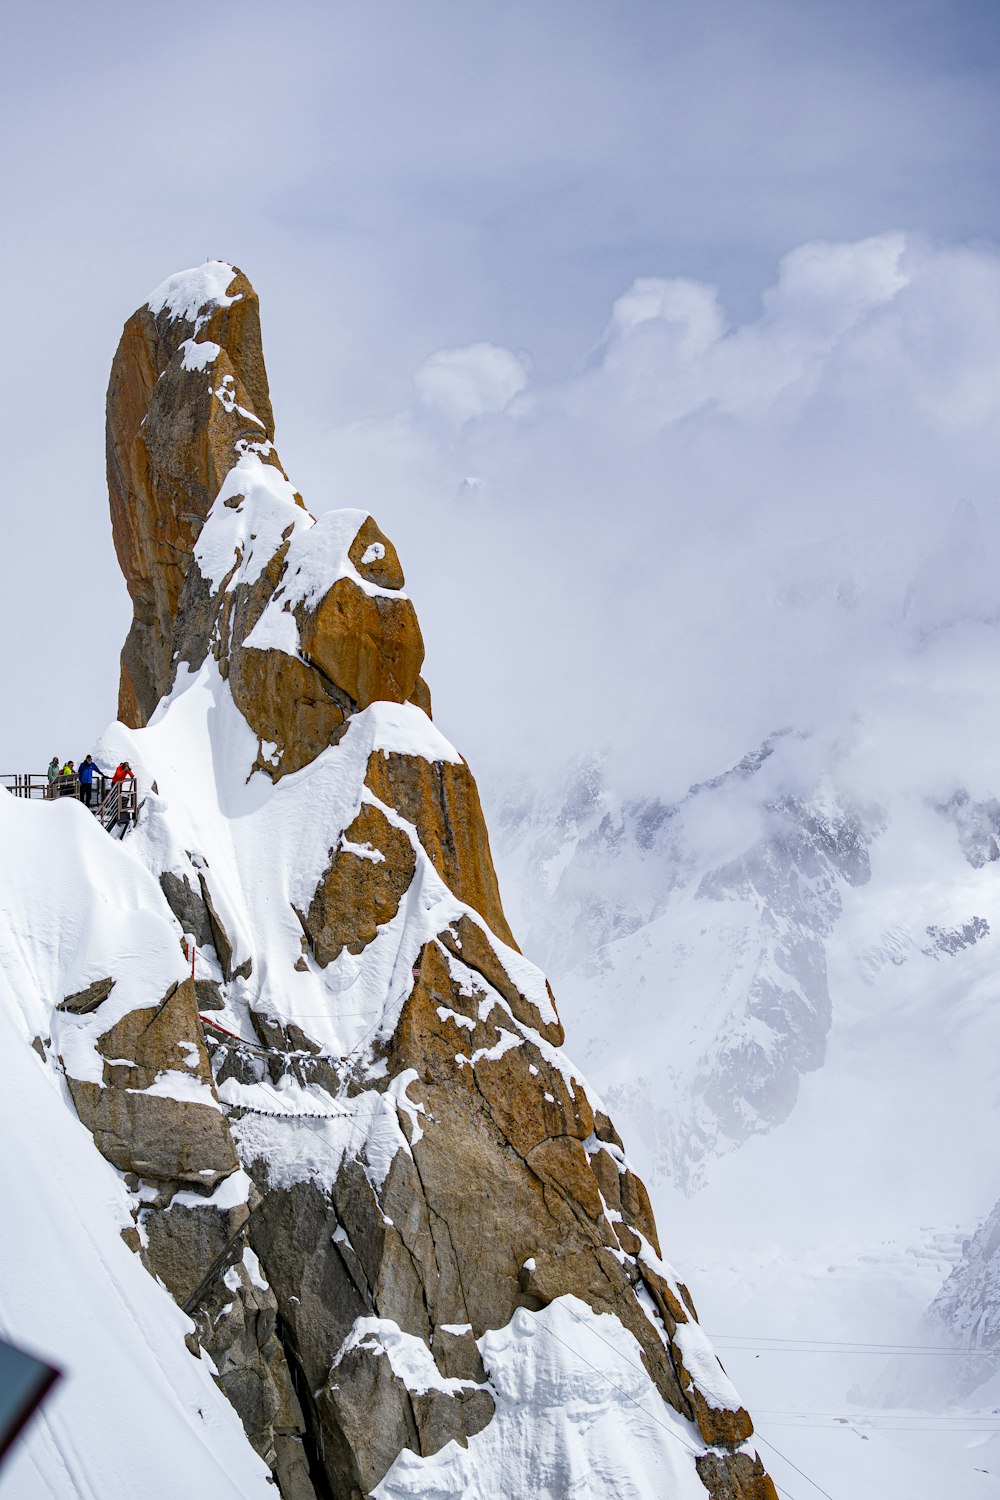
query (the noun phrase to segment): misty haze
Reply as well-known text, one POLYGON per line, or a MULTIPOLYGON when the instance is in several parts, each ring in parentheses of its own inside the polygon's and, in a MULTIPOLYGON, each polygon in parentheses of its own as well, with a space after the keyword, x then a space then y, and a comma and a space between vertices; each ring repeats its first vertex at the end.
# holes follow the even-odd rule
POLYGON ((775 1500, 1000 1499, 1000 1094, 997 1087, 1000 892, 1000 15, 973 0, 793 5, 786 0, 316 2, 218 13, 182 0, 169 12, 55 3, 4 14, 6 553, 0 819, 2 1111, 0 1342, 43 1361, 30 1397, 0 1363, 0 1500, 83 1500, 116 1494, 201 1500, 775 1500))

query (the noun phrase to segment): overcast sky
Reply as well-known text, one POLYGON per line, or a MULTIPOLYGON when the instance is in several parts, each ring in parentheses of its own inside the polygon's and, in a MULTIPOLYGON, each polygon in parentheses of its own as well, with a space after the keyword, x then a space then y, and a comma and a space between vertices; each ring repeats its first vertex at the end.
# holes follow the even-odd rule
POLYGON ((475 762, 547 748, 555 758, 601 739, 669 786, 719 769, 785 715, 806 717, 858 691, 857 670, 900 625, 973 597, 987 613, 994 574, 1000 386, 999 8, 957 0, 797 3, 383 0, 227 7, 55 3, 3 8, 2 121, 5 422, 2 769, 42 768, 53 753, 79 759, 116 708, 117 656, 131 613, 111 543, 104 478, 103 399, 122 323, 168 273, 218 255, 243 267, 260 292, 280 456, 311 508, 366 504, 398 543, 424 628, 439 722, 475 762), (953 538, 945 584, 926 561, 942 534, 953 538))

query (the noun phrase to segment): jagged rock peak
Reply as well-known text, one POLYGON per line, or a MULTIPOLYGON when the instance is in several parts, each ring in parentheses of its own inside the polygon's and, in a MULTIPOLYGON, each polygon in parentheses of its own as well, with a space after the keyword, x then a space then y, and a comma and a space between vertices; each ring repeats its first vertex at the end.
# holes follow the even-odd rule
POLYGON ((215 260, 167 279, 126 323, 112 368, 107 407, 107 463, 114 542, 134 605, 133 624, 123 650, 119 717, 133 727, 143 726, 172 687, 181 666, 197 669, 211 650, 240 710, 260 739, 262 768, 275 777, 300 768, 337 738, 350 714, 376 701, 414 701, 429 712, 430 696, 420 676, 424 644, 394 546, 365 511, 342 510, 314 520, 286 476, 274 445, 274 422, 263 358, 257 295, 241 270, 215 260))
POLYGON ((420 631, 393 545, 363 510, 309 515, 277 460, 254 292, 241 272, 218 261, 167 281, 126 325, 108 391, 109 479, 116 543, 136 609, 122 660, 122 719, 102 744, 103 760, 130 759, 146 795, 129 846, 155 893, 163 959, 128 988, 108 960, 99 993, 75 981, 51 1035, 80 1115, 134 1192, 135 1249, 195 1320, 197 1337, 285 1498, 442 1495, 527 1500, 544 1469, 554 1491, 592 1473, 594 1500, 640 1491, 673 1500, 775 1500, 751 1441, 752 1424, 699 1327, 690 1295, 662 1259, 651 1206, 611 1121, 562 1050, 563 1030, 545 977, 519 952, 504 915, 476 784, 466 763, 430 720, 420 631), (163 934, 197 939, 194 981, 163 934))

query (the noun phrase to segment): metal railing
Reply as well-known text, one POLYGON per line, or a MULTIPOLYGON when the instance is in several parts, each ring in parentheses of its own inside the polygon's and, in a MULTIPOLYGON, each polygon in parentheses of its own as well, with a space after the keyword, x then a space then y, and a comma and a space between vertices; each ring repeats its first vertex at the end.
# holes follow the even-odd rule
POLYGON ((0 773, 0 786, 19 798, 54 800, 67 796, 80 800, 89 808, 109 832, 119 825, 126 827, 135 821, 138 807, 137 784, 133 777, 121 782, 113 782, 109 776, 96 771, 91 784, 82 783, 77 775, 60 775, 50 781, 46 773, 0 773))
POLYGON ((44 798, 50 797, 52 783, 49 782, 46 774, 38 775, 31 773, 13 773, 9 774, 0 774, 0 783, 12 794, 19 797, 44 798))
POLYGON ((59 775, 50 781, 47 773, 18 773, 0 774, 0 784, 17 797, 51 800, 64 796, 73 796, 91 806, 95 806, 103 800, 111 783, 111 778, 95 770, 90 799, 86 795, 86 783, 81 783, 78 775, 59 775))
POLYGON ((137 810, 137 789, 135 778, 111 784, 95 813, 107 831, 111 832, 116 825, 127 827, 135 821, 137 810))

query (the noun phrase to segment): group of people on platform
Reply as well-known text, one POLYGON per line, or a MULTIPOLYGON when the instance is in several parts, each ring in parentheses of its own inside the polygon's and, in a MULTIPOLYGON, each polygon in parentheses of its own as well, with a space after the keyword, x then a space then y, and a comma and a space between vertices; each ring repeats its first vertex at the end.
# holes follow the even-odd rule
MULTIPOLYGON (((71 759, 61 766, 59 758, 54 755, 47 769, 48 793, 50 797, 69 795, 76 797, 88 807, 92 805, 93 790, 95 777, 106 778, 106 773, 102 772, 89 753, 77 769, 71 759)), ((128 761, 122 761, 110 777, 112 785, 136 779, 128 761)))

